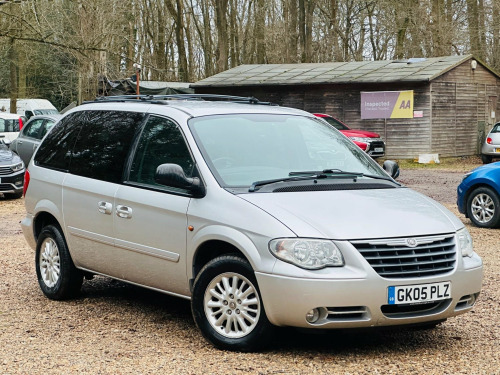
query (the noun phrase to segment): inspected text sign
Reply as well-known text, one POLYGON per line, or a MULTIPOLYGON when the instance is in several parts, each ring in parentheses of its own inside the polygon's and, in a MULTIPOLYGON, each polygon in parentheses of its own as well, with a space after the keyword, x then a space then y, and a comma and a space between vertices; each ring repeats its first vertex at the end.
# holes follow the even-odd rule
POLYGON ((413 118, 413 103, 414 99, 413 94, 413 90, 409 90, 405 91, 390 91, 368 92, 361 92, 361 119, 375 119, 398 118, 413 118))

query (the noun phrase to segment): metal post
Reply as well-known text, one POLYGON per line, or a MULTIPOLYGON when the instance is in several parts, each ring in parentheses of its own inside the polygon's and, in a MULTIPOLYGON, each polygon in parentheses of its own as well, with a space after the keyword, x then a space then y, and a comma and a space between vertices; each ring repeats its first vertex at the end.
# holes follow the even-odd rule
POLYGON ((136 95, 140 96, 140 77, 141 65, 136 63, 133 65, 136 70, 136 95))

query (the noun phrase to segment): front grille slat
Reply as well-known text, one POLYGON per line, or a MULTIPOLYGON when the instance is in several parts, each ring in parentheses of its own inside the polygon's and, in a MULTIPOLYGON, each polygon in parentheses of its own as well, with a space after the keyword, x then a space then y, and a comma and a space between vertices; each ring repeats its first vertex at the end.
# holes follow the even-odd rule
MULTIPOLYGON (((429 270, 421 269, 423 270, 413 271, 404 271, 404 273, 413 276, 417 274, 419 275, 417 276, 426 276, 420 274, 431 273, 434 275, 436 274, 436 270, 434 269, 427 269, 429 270)), ((399 273, 393 272, 395 273, 389 272, 380 272, 378 273, 382 276, 390 276, 395 277, 396 274, 398 274, 397 278, 398 277, 404 277, 404 276, 400 276, 399 273)), ((444 272, 438 272, 441 273, 445 273, 454 269, 454 265, 450 267, 443 267, 439 270, 444 272)))
MULTIPOLYGON (((408 251, 408 249, 424 249, 424 247, 420 248, 399 247, 384 248, 380 248, 376 245, 372 245, 374 249, 367 248, 365 249, 361 249, 360 252, 364 252, 375 251, 381 252, 388 251, 386 252, 393 251, 408 251)), ((425 249, 439 248, 446 247, 452 247, 455 245, 453 244, 446 245, 440 244, 427 244, 429 245, 425 245, 425 249)))
MULTIPOLYGON (((401 259, 408 258, 417 258, 432 257, 443 256, 452 254, 456 254, 454 249, 451 250, 443 251, 442 252, 428 253, 411 254, 405 255, 399 255, 397 256, 401 259)), ((380 260, 386 258, 393 258, 394 256, 389 255, 387 256, 365 256, 363 257, 367 260, 380 260)))
POLYGON ((455 238, 454 234, 445 234, 445 235, 413 237, 407 242, 412 244, 404 247, 407 238, 395 238, 351 241, 352 244, 379 275, 385 278, 399 278, 422 277, 444 274, 451 271, 455 268, 456 260, 456 253, 455 238))
POLYGON ((0 175, 8 175, 13 173, 12 169, 10 168, 12 167, 0 167, 0 175))
POLYGON ((419 261, 396 263, 371 264, 373 268, 388 267, 398 267, 415 266, 432 265, 440 263, 449 263, 450 261, 446 259, 444 260, 439 260, 427 261, 423 262, 419 261))

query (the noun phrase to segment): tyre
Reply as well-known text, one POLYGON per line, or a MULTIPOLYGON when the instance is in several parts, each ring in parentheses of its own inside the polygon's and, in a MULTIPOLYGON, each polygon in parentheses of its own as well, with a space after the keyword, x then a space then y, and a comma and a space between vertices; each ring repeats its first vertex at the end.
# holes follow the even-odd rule
POLYGON ((492 162, 492 156, 482 154, 481 157, 483 164, 487 164, 492 162))
POLYGON ((211 260, 200 272, 195 279, 191 303, 192 313, 195 321, 206 340, 219 349, 238 351, 252 351, 262 349, 269 340, 273 326, 268 321, 253 269, 247 261, 235 255, 224 255, 211 260))
POLYGON ((64 300, 78 295, 83 281, 83 273, 75 267, 70 255, 65 239, 60 228, 53 225, 49 225, 43 228, 43 229, 38 237, 36 249, 36 271, 39 284, 42 291, 49 298, 55 300, 64 300))
POLYGON ((486 228, 493 228, 498 226, 500 222, 500 202, 498 194, 495 191, 488 187, 483 186, 473 190, 469 196, 467 202, 467 212, 470 219, 476 226, 486 228))

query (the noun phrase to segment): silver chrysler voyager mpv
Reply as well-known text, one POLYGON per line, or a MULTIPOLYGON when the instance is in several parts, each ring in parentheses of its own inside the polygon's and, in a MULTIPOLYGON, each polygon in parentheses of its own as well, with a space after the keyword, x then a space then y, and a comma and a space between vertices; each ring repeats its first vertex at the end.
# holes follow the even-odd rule
POLYGON ((48 298, 62 300, 77 295, 84 278, 102 275, 191 300, 193 318, 206 339, 219 348, 244 351, 258 349, 266 342, 275 326, 290 326, 315 329, 404 325, 434 326, 445 319, 471 310, 481 289, 482 259, 473 251, 471 236, 460 220, 438 203, 397 183, 398 165, 387 160, 383 169, 334 127, 304 111, 270 105, 249 97, 179 96, 107 97, 80 106, 69 112, 46 136, 30 163, 25 180, 26 215, 21 224, 28 243, 36 250, 36 271, 41 289, 48 298))

